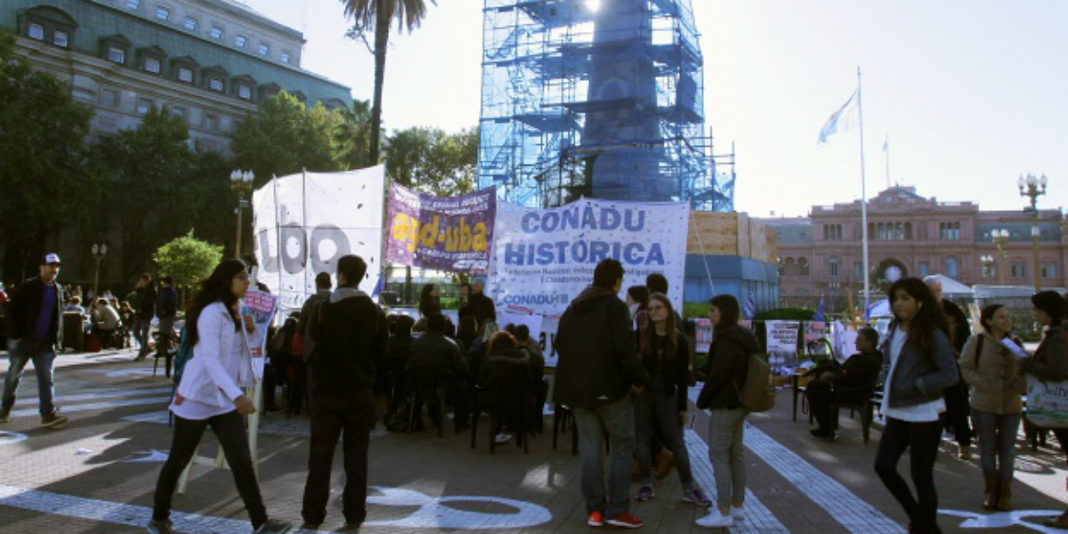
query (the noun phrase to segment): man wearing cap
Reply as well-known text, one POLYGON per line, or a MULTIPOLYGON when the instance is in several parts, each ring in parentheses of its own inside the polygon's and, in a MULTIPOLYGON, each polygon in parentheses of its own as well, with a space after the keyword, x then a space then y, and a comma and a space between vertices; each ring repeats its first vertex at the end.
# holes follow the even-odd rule
POLYGON ((9 365, 0 402, 0 424, 8 422, 20 379, 26 363, 32 359, 37 377, 41 422, 43 426, 54 428, 67 422, 68 418, 58 413, 58 408, 53 404, 54 392, 53 376, 56 347, 62 347, 62 304, 64 300, 62 286, 56 282, 62 261, 56 253, 45 254, 39 269, 39 276, 26 281, 17 288, 11 298, 7 319, 9 339, 9 365))

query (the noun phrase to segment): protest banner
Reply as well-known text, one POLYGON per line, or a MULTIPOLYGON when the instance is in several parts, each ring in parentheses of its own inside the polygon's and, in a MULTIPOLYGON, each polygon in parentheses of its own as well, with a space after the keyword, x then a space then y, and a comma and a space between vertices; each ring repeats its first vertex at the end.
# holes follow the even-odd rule
POLYGON ((592 283, 594 267, 603 259, 614 258, 621 262, 625 271, 623 286, 644 285, 647 274, 662 273, 669 282, 669 298, 677 310, 681 311, 689 208, 687 203, 645 203, 582 199, 561 207, 542 210, 499 204, 487 289, 500 306, 515 305, 524 306, 544 315, 560 314, 579 293, 592 283))
POLYGON ((765 323, 766 331, 767 353, 790 354, 797 354, 797 347, 798 334, 801 324, 799 321, 769 321, 765 323))
POLYGON ((265 363, 265 351, 268 329, 276 313, 278 305, 278 297, 269 293, 249 289, 242 301, 242 315, 249 314, 253 315, 253 321, 260 334, 260 342, 258 346, 249 346, 252 356, 253 369, 257 381, 262 380, 265 363))
POLYGON ((360 170, 331 173, 301 173, 275 178, 253 193, 254 253, 259 266, 258 281, 265 283, 279 299, 278 308, 284 312, 299 310, 308 296, 315 293, 314 280, 317 273, 325 272, 335 275, 337 259, 346 254, 360 255, 368 265, 366 276, 359 287, 370 294, 378 284, 381 273, 384 167, 380 165, 360 170))
POLYGON ((389 193, 385 257, 387 262, 425 268, 481 274, 487 272, 496 214, 496 189, 492 187, 467 195, 445 198, 422 194, 392 183, 389 193))

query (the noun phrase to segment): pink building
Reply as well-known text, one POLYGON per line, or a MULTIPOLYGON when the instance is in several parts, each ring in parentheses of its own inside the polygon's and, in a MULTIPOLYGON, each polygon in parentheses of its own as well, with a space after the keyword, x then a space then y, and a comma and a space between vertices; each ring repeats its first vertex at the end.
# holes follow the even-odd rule
MULTIPOLYGON (((1033 286, 1033 253, 1030 210, 982 211, 972 202, 941 202, 918 195, 913 187, 896 186, 881 192, 868 202, 869 266, 872 291, 878 291, 900 276, 923 276, 940 273, 970 286, 976 284, 998 285, 1000 272, 1004 285, 1033 286), (1002 253, 992 239, 993 230, 1008 230, 1002 253)), ((859 200, 830 206, 813 206, 809 217, 758 219, 775 230, 778 236, 778 258, 781 302, 785 305, 815 306, 822 295, 827 297, 828 311, 842 309, 850 292, 857 300, 863 287, 861 206, 859 200)), ((1061 209, 1039 209, 1039 268, 1042 288, 1068 287, 1068 220, 1061 209)))

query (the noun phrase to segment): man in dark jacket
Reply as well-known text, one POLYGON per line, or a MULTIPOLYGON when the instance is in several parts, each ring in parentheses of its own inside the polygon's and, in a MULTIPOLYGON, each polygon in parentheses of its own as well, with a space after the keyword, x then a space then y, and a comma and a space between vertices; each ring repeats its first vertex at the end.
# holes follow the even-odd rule
POLYGON ((133 329, 134 335, 140 345, 139 351, 136 360, 143 360, 149 352, 149 333, 152 320, 154 316, 156 300, 156 292, 153 287, 150 273, 143 273, 135 286, 136 297, 134 303, 134 309, 135 315, 133 329))
POLYGON ((635 528, 643 523, 629 513, 629 486, 635 436, 633 404, 628 397, 629 392, 641 393, 648 380, 648 375, 638 356, 627 306, 617 296, 622 286, 623 267, 616 259, 605 259, 596 266, 593 283, 575 298, 560 319, 556 341, 559 356, 554 391, 554 402, 570 407, 578 427, 582 465, 582 488, 590 526, 610 525, 635 528), (606 434, 610 443, 611 463, 607 493, 604 483, 603 469, 605 449, 604 440, 606 434))
POLYGON ((460 318, 471 314, 477 320, 478 328, 482 329, 487 322, 496 323, 497 321, 495 306, 493 300, 483 294, 483 282, 476 280, 469 284, 465 285, 461 290, 461 306, 458 314, 460 318), (463 295, 465 291, 469 293, 465 305, 463 295))
MULTIPOLYGON (((407 363, 406 370, 409 391, 417 393, 422 397, 433 395, 435 390, 444 389, 454 406, 454 420, 458 429, 467 427, 468 369, 458 344, 445 335, 446 319, 441 313, 431 313, 426 319, 426 333, 412 340, 410 346, 411 353, 407 363)), ((416 428, 421 427, 421 402, 414 407, 417 415, 416 428)), ((430 413, 431 418, 441 424, 441 413, 430 413)))
POLYGON ((877 350, 879 337, 874 329, 865 327, 860 329, 856 341, 856 348, 858 352, 849 357, 842 365, 819 369, 819 378, 810 382, 805 391, 813 414, 819 427, 811 430, 812 435, 819 438, 832 438, 832 428, 829 410, 832 399, 847 403, 862 403, 870 397, 878 378, 882 363, 882 354, 877 350))
POLYGON ((302 355, 305 362, 309 359, 315 346, 315 342, 309 334, 308 327, 312 316, 320 303, 326 302, 330 299, 331 293, 331 279, 329 274, 325 272, 321 272, 316 275, 315 281, 316 289, 316 293, 307 299, 303 305, 300 314, 298 326, 298 330, 304 337, 303 353, 302 355))
POLYGON ((7 321, 9 342, 9 363, 0 404, 0 424, 8 422, 16 397, 16 393, 26 362, 33 360, 39 395, 39 408, 42 426, 54 428, 67 422, 68 418, 58 413, 58 408, 54 404, 54 363, 57 347, 62 347, 62 328, 64 296, 62 286, 56 281, 62 262, 56 253, 48 253, 39 267, 39 276, 26 281, 16 289, 9 304, 7 321))
POLYGON ((155 311, 156 315, 159 319, 158 332, 165 334, 177 341, 177 337, 173 331, 178 305, 178 294, 174 286, 173 278, 169 276, 165 276, 160 279, 161 285, 157 298, 155 311))
MULTIPOLYGON (((969 420, 970 408, 968 387, 961 378, 958 383, 946 389, 944 396, 946 407, 944 422, 946 430, 952 430, 959 448, 958 458, 967 461, 971 459, 971 441, 973 434, 969 420)), ((969 322, 963 311, 959 306, 943 297, 941 277, 932 274, 923 279, 934 295, 935 299, 941 303, 949 324, 949 331, 945 332, 954 353, 955 362, 971 333, 969 322)))
POLYGON ((319 346, 309 370, 311 433, 308 476, 304 492, 302 514, 306 528, 316 529, 324 522, 329 494, 331 463, 338 438, 343 434, 344 467, 347 477, 342 500, 347 529, 358 529, 366 517, 367 471, 369 435, 374 421, 374 399, 372 390, 378 366, 388 365, 388 327, 384 313, 367 294, 357 289, 358 283, 364 278, 367 267, 363 259, 354 255, 344 255, 337 262, 338 288, 312 317, 308 329, 319 346))

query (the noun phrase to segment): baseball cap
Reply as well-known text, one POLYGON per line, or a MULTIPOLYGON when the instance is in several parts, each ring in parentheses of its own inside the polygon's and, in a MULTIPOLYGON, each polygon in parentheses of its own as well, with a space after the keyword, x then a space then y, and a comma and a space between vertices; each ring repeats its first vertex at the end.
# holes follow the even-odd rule
POLYGON ((44 256, 43 264, 51 264, 62 265, 62 262, 58 254, 54 253, 49 253, 44 256))

